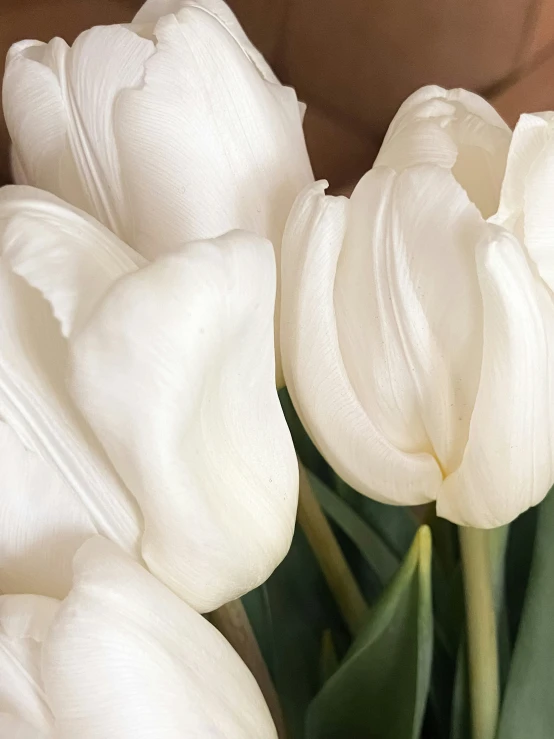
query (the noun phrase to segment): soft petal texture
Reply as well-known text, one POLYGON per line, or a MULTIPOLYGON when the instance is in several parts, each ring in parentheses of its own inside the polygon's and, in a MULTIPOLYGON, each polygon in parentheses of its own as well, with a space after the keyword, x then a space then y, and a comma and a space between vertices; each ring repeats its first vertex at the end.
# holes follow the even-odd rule
MULTIPOLYGON (((185 241, 216 237, 235 228, 251 230, 273 241, 279 268, 280 246, 285 222, 296 195, 313 178, 302 131, 302 110, 292 89, 281 86, 259 53, 253 48, 230 9, 220 0, 155 0, 146 4, 130 26, 99 27, 81 34, 70 49, 60 38, 47 44, 29 40, 13 46, 8 56, 3 91, 5 117, 14 145, 19 180, 50 191, 91 214, 148 258, 179 248, 185 241)), ((277 381, 281 385, 280 353, 277 346, 277 381)), ((279 326, 279 300, 276 302, 275 326, 279 326)))
POLYGON ((2 256, 9 262, 14 272, 22 277, 50 300, 54 314, 61 324, 62 333, 66 337, 84 323, 100 299, 117 279, 147 263, 141 256, 84 213, 70 208, 64 203, 33 188, 10 187, 4 190, 0 202, 0 217, 4 220, 2 256))
POLYGON ((479 213, 447 170, 430 166, 414 166, 399 173, 381 167, 370 171, 358 184, 350 201, 348 228, 343 241, 336 273, 334 299, 340 352, 354 389, 366 412, 393 445, 407 452, 429 452, 438 459, 443 471, 455 469, 461 461, 481 370, 482 325, 481 302, 473 249, 485 227, 479 213))
POLYGON ((119 739, 206 739, 274 739, 276 734, 270 715, 255 680, 228 643, 211 624, 110 543, 99 537, 86 542, 76 556, 74 588, 62 605, 43 648, 43 675, 49 701, 56 718, 57 739, 105 739, 110 736, 119 739))
MULTIPOLYGON (((116 494, 107 490, 103 478, 93 477, 79 487, 66 472, 65 465, 79 466, 79 446, 55 455, 49 446, 44 450, 73 488, 96 530, 133 551, 138 535, 143 534, 141 551, 150 569, 198 609, 211 610, 262 583, 287 553, 294 525, 298 485, 296 460, 290 436, 280 408, 274 382, 273 309, 275 290, 275 270, 272 244, 254 235, 236 232, 211 242, 190 243, 179 252, 137 270, 137 263, 145 261, 92 219, 73 209, 64 210, 57 198, 30 188, 10 188, 0 203, 3 261, 45 296, 69 341, 50 336, 64 390, 68 377, 73 400, 102 444, 122 481, 116 494), (126 526, 138 526, 132 543, 122 538, 126 526), (138 501, 141 516, 134 519, 134 503, 127 491, 138 501)), ((29 449, 36 450, 37 423, 12 413, 6 416, 29 449)), ((27 389, 32 407, 39 389, 39 363, 27 389)), ((56 422, 56 407, 48 396, 47 423, 56 422)), ((69 440, 53 426, 61 444, 69 440)), ((20 383, 22 363, 18 361, 16 379, 20 383)), ((49 309, 34 293, 45 314, 49 309)), ((6 279, 18 279, 6 270, 6 279)))
POLYGON ((126 484, 139 501, 145 520, 142 553, 150 569, 199 611, 209 611, 262 583, 288 551, 294 527, 298 483, 295 453, 275 390, 272 324, 275 277, 274 256, 270 243, 247 233, 234 232, 213 241, 194 242, 116 283, 83 329, 72 338, 70 380, 73 395, 126 484))
MULTIPOLYGON (((438 464, 427 450, 402 451, 390 441, 368 413, 351 380, 348 366, 342 354, 334 303, 334 289, 338 263, 345 240, 349 238, 350 220, 357 216, 356 208, 344 198, 326 197, 323 193, 326 183, 318 183, 298 197, 288 222, 283 243, 283 306, 281 331, 285 375, 288 389, 305 426, 322 452, 340 475, 359 491, 384 502, 415 505, 435 498, 442 476, 438 464)), ((368 250, 371 245, 362 241, 360 248, 368 250)), ((366 281, 366 290, 374 289, 374 285, 366 281)), ((369 202, 369 207, 374 209, 376 202, 369 202)), ((357 279, 366 280, 365 276, 357 275, 357 279)))
MULTIPOLYGON (((102 239, 113 245, 117 238, 78 211, 62 208, 57 198, 33 188, 3 188, 0 195, 0 369, 0 416, 11 427, 28 450, 37 454, 57 470, 61 478, 74 493, 96 530, 137 555, 142 522, 135 502, 113 469, 100 445, 70 397, 66 385, 68 347, 48 304, 39 293, 13 271, 11 264, 35 285, 46 292, 55 287, 60 297, 53 305, 67 329, 76 316, 85 314, 78 306, 73 278, 79 281, 79 299, 90 310, 104 288, 101 278, 109 248, 104 252, 98 245, 102 239), (81 257, 90 264, 89 282, 79 264, 81 257), (102 258, 97 263, 91 253, 98 247, 102 258), (42 255, 39 261, 33 257, 33 250, 42 255), (64 269, 60 269, 59 260, 63 260, 64 269)), ((121 259, 128 253, 123 248, 121 259)))
POLYGON ((0 736, 10 739, 54 739, 52 733, 47 730, 43 730, 35 728, 22 718, 16 717, 11 714, 0 712, 0 736))
POLYGON ((7 739, 45 739, 52 737, 53 717, 45 694, 41 673, 41 662, 43 642, 58 611, 59 603, 53 599, 35 595, 2 595, 0 599, 0 730, 14 732, 0 734, 7 739))
POLYGON ((156 23, 161 17, 172 14, 176 15, 182 7, 188 6, 202 9, 216 18, 231 34, 244 52, 255 65, 262 76, 269 82, 278 83, 278 79, 269 65, 260 53, 252 44, 242 28, 235 14, 223 0, 147 0, 134 17, 132 27, 135 28, 144 24, 150 25, 153 31, 156 23))
POLYGON ((400 171, 415 164, 434 164, 450 170, 485 217, 491 216, 497 209, 511 134, 509 128, 492 106, 479 96, 462 89, 446 90, 437 86, 426 86, 415 92, 402 105, 391 123, 380 151, 375 162, 375 166, 388 166, 400 171))
POLYGON ((125 28, 118 25, 94 28, 80 35, 71 48, 59 37, 46 44, 35 41, 22 41, 12 47, 8 55, 3 86, 3 104, 6 121, 18 160, 26 183, 48 190, 91 214, 124 239, 130 240, 132 212, 125 195, 114 128, 113 106, 121 90, 141 84, 144 74, 144 63, 154 52, 154 43, 125 28))
POLYGON ((2 471, 0 482, 0 593, 33 593, 64 598, 71 586, 71 562, 76 551, 85 540, 97 532, 86 510, 55 468, 46 463, 38 454, 26 449, 6 423, 0 421, 0 467, 2 471))
POLYGON ((437 501, 437 513, 457 523, 485 528, 501 526, 544 498, 554 480, 554 304, 547 290, 534 275, 517 240, 502 229, 491 227, 493 233, 477 249, 477 262, 484 309, 484 346, 481 379, 471 423, 468 442, 460 468, 445 480, 437 501))
MULTIPOLYGON (((218 17, 200 5, 184 3, 178 13, 161 18, 154 29, 157 40, 156 54, 147 62, 143 88, 123 92, 117 104, 116 121, 122 166, 128 175, 127 188, 135 213, 134 246, 149 258, 164 249, 176 249, 183 241, 217 236, 235 228, 247 229, 269 238, 275 247, 278 275, 280 271, 280 245, 285 222, 295 197, 305 184, 313 179, 303 136, 300 111, 294 91, 264 78, 236 34, 232 35, 218 17)), ((282 384, 279 347, 277 342, 277 383, 282 384)), ((278 294, 275 310, 275 327, 279 326, 280 301, 278 294)))
POLYGON ((554 112, 529 115, 522 115, 515 129, 511 143, 498 213, 490 220, 511 230, 523 241, 530 256, 535 263, 541 276, 551 289, 554 290, 554 210, 552 206, 552 194, 554 190, 554 112))

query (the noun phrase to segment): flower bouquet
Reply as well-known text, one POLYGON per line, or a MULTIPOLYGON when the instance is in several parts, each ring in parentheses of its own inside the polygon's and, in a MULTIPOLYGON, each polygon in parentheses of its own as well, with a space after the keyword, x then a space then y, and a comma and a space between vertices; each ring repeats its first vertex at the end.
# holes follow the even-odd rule
POLYGON ((63 40, 18 42, 8 52, 2 102, 12 144, 13 185, 0 189, 0 735, 13 739, 548 739, 553 736, 554 498, 546 497, 554 475, 554 112, 522 116, 513 132, 487 102, 471 92, 426 86, 409 97, 396 114, 373 166, 347 196, 326 193, 328 183, 314 180, 302 130, 304 107, 292 89, 281 85, 222 0, 148 0, 130 24, 88 29, 69 47, 63 40))

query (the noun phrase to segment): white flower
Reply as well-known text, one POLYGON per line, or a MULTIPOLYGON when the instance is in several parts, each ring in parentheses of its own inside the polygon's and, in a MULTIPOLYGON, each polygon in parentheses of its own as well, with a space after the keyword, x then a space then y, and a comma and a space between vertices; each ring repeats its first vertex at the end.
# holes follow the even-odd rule
POLYGON ((0 597, 0 734, 8 739, 105 739, 110 736, 119 739, 181 739, 185 737, 212 737, 216 739, 275 739, 275 728, 257 684, 236 653, 213 626, 138 565, 105 540, 97 536, 86 542, 75 556, 73 589, 63 602, 37 595, 5 595, 0 597))
POLYGON ((424 88, 404 104, 392 124, 374 168, 362 178, 350 199, 326 197, 321 183, 306 189, 293 208, 283 242, 282 346, 286 383, 304 424, 327 459, 352 486, 375 499, 395 504, 416 504, 437 499, 437 513, 457 523, 486 528, 504 524, 544 497, 554 479, 554 303, 550 292, 530 262, 528 253, 512 232, 484 220, 497 210, 510 133, 488 104, 466 92, 424 88))
POLYGON ((129 26, 116 25, 94 28, 80 35, 71 48, 59 37, 48 43, 25 40, 13 46, 8 56, 3 89, 4 114, 14 146, 14 168, 19 182, 46 189, 94 216, 147 258, 178 249, 186 241, 215 237, 236 228, 247 229, 272 240, 278 261, 284 224, 296 195, 313 178, 304 142, 299 105, 293 90, 280 85, 258 52, 252 47, 229 8, 220 0, 148 0, 129 26))
POLYGON ((276 267, 270 242, 238 230, 213 240, 194 242, 149 264, 95 220, 45 192, 16 185, 0 191, 0 419, 0 464, 4 472, 0 484, 0 590, 22 592, 33 586, 47 596, 67 593, 70 556, 86 536, 98 531, 138 559, 141 555, 149 569, 198 611, 209 611, 264 582, 289 549, 296 512, 298 473, 294 448, 279 404, 274 379, 273 318, 276 267), (55 570, 42 581, 46 563, 55 570))

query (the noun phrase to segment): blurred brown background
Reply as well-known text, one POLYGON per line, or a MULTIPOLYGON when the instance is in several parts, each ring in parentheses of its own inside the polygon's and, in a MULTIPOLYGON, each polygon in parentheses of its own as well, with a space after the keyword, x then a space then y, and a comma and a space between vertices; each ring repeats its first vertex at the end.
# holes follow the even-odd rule
MULTIPOLYGON (((248 34, 270 62, 283 82, 296 86, 299 97, 308 103, 306 134, 317 178, 325 175, 334 187, 342 187, 358 177, 368 168, 390 120, 401 101, 418 86, 431 83, 474 90, 486 96, 511 125, 522 111, 554 109, 554 0, 354 0, 229 0, 248 34)), ((2 61, 10 44, 22 38, 36 38, 47 41, 56 34, 70 41, 81 31, 92 25, 127 21, 141 4, 140 0, 0 0, 0 53, 2 61)), ((7 136, 2 124, 0 131, 0 181, 8 181, 7 136)))

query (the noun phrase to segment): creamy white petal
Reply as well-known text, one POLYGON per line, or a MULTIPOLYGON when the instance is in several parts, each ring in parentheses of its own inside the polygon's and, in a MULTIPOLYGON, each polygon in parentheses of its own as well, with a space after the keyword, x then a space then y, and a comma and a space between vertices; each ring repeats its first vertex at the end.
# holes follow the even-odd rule
POLYGON ((49 730, 43 730, 35 728, 23 719, 8 713, 4 713, 0 712, 0 736, 10 739, 54 739, 53 733, 49 730))
POLYGON ((120 97, 116 111, 116 125, 127 188, 135 210, 135 247, 149 258, 163 250, 178 248, 184 241, 217 236, 234 228, 244 228, 268 237, 278 250, 285 221, 295 196, 311 178, 296 98, 293 91, 265 81, 226 28, 213 15, 198 7, 186 5, 177 14, 163 17, 156 26, 157 51, 146 64, 145 84, 141 89, 125 91, 120 97))
POLYGON ((481 369, 482 307, 473 249, 486 227, 479 213, 449 172, 436 166, 419 165, 398 173, 381 167, 370 171, 357 186, 350 201, 349 222, 338 262, 335 283, 335 308, 341 356, 355 391, 366 412, 387 439, 402 451, 432 453, 447 473, 458 466, 462 458, 481 369))
MULTIPOLYGON (((337 266, 352 214, 352 205, 344 198, 326 197, 323 193, 326 183, 317 183, 298 198, 289 219, 283 242, 283 307, 281 331, 285 375, 288 389, 306 428, 321 451, 341 476, 359 491, 384 502, 400 504, 415 504, 434 499, 441 481, 441 472, 435 459, 427 452, 409 453, 402 451, 386 437, 366 410, 352 383, 342 353, 338 335, 334 299, 334 289, 337 266)), ((367 290, 373 289, 368 276, 360 274, 355 279, 367 281, 367 290)), ((370 201, 366 206, 370 210, 376 204, 370 201)), ((370 248, 369 240, 359 248, 370 248)))
POLYGON ((193 7, 202 9, 218 20, 232 35, 245 53, 256 66, 258 70, 267 81, 278 83, 278 79, 259 51, 253 46, 230 7, 222 0, 147 0, 135 16, 133 22, 133 27, 137 24, 155 24, 161 17, 171 14, 175 15, 184 7, 193 7))
MULTIPOLYGON (((50 736, 50 732, 53 727, 53 717, 44 690, 41 673, 42 644, 58 611, 59 604, 57 600, 37 595, 1 595, 0 600, 0 729, 10 726, 17 729, 16 739, 37 739, 50 736)), ((12 739, 12 734, 1 734, 8 739, 12 739)))
MULTIPOLYGON (((97 530, 115 541, 129 551, 135 551, 140 533, 140 515, 132 498, 114 471, 101 447, 68 395, 66 381, 68 347, 48 304, 41 295, 12 270, 5 255, 0 260, 0 415, 17 434, 26 447, 53 465, 84 507, 97 530)), ((0 253, 7 247, 11 260, 36 284, 44 290, 57 306, 77 306, 64 298, 59 303, 53 295, 64 294, 64 288, 71 289, 71 274, 85 275, 70 258, 73 245, 75 260, 79 257, 94 263, 86 242, 94 234, 87 219, 83 217, 81 229, 76 226, 77 213, 57 211, 60 217, 57 222, 50 206, 59 207, 59 200, 35 189, 4 188, 0 196, 0 253), (53 233, 59 229, 60 254, 68 271, 60 270, 54 259, 44 252, 43 273, 38 260, 33 260, 31 244, 40 250, 50 245, 55 252, 57 248, 53 233), (40 212, 49 214, 51 221, 47 226, 41 241, 40 212), (23 227, 26 214, 36 226, 23 227), (31 239, 29 243, 19 238, 23 232, 31 239)), ((86 290, 86 279, 81 279, 81 298, 90 305, 92 301, 86 290)), ((90 291, 98 290, 99 281, 91 278, 90 291)), ((70 314, 62 311, 62 315, 71 324, 70 314)))
POLYGON ((522 115, 514 131, 503 185, 499 210, 492 221, 511 230, 523 241, 541 276, 553 291, 554 289, 554 212, 552 206, 552 194, 554 190, 554 113, 522 115))
POLYGON ((42 293, 50 303, 65 337, 85 322, 99 300, 117 279, 146 263, 144 259, 90 216, 35 188, 7 187, 0 192, 0 232, 2 240, 2 257, 8 261, 13 271, 42 293))
POLYGON ((468 443, 460 468, 445 480, 437 501, 438 514, 456 523, 488 529, 508 523, 529 507, 541 502, 554 481, 554 303, 546 288, 534 275, 517 240, 502 229, 491 225, 491 234, 476 252, 484 309, 484 344, 481 380, 471 423, 468 443))
POLYGON ((132 216, 122 183, 117 146, 113 126, 113 107, 120 90, 140 85, 144 75, 144 63, 154 51, 154 43, 121 26, 96 27, 80 35, 71 48, 59 38, 53 39, 48 45, 37 42, 22 42, 13 46, 8 56, 3 91, 3 101, 6 121, 26 182, 48 190, 90 213, 120 236, 129 240, 132 216))
MULTIPOLYGON (((147 257, 178 248, 188 240, 215 237, 235 228, 250 230, 270 239, 275 247, 279 275, 280 245, 285 222, 296 195, 313 178, 304 140, 298 102, 293 90, 266 80, 243 47, 215 15, 199 5, 186 3, 177 14, 164 17, 156 24, 157 52, 147 61, 144 87, 122 93, 117 104, 115 122, 126 186, 135 216, 133 245, 147 257)), ((280 353, 277 347, 277 381, 281 384, 280 353)), ((279 326, 279 298, 275 312, 275 325, 279 326)))
POLYGON ((511 134, 510 129, 490 104, 477 95, 462 89, 445 90, 437 86, 428 86, 422 88, 409 97, 402 105, 391 123, 375 164, 401 170, 416 164, 434 164, 451 170, 456 178, 485 217, 492 215, 497 209, 511 134))
POLYGON ((6 423, 0 421, 0 468, 2 472, 0 480, 0 593, 32 593, 63 598, 71 587, 71 565, 74 554, 82 543, 97 532, 86 510, 56 470, 35 453, 26 449, 6 423))
POLYGON ((70 158, 62 162, 62 155, 66 148, 67 116, 57 76, 48 63, 49 58, 55 58, 57 53, 64 55, 65 43, 60 39, 54 39, 48 47, 40 41, 22 41, 13 45, 8 53, 3 81, 3 109, 6 122, 13 144, 12 161, 16 162, 14 173, 19 184, 32 184, 53 192, 60 192, 63 186, 63 179, 67 178, 73 189, 73 198, 84 199, 77 172, 70 158))
POLYGON ((110 737, 121 739, 175 739, 209 737, 219 739, 274 739, 276 734, 270 715, 255 680, 228 643, 211 624, 139 566, 123 555, 110 542, 97 538, 86 543, 76 556, 74 588, 62 606, 44 647, 43 670, 49 700, 56 716, 58 739, 103 739, 110 737))
POLYGON ((261 584, 288 551, 294 525, 298 485, 295 453, 275 389, 272 320, 275 285, 274 258, 270 243, 243 232, 234 232, 211 242, 194 242, 119 281, 100 304, 93 317, 72 341, 70 381, 73 395, 124 480, 139 502, 146 521, 142 552, 150 569, 196 609, 207 612, 261 584))

